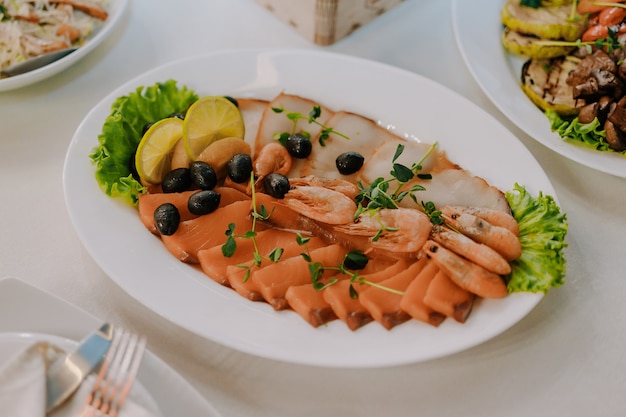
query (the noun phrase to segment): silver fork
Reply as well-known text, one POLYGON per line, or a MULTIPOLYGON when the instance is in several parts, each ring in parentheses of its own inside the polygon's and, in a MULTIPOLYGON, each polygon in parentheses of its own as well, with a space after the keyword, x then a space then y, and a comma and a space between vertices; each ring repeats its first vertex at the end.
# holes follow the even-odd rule
POLYGON ((122 407, 136 377, 146 346, 146 339, 126 330, 116 329, 110 348, 102 363, 94 384, 80 417, 89 417, 93 416, 104 417, 116 417, 122 407))

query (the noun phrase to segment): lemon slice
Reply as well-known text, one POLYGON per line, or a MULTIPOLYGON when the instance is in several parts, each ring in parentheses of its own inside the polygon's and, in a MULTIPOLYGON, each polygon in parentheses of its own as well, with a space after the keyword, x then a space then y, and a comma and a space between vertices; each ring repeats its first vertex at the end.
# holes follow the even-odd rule
POLYGON ((136 168, 140 178, 145 181, 151 184, 160 184, 165 173, 170 169, 171 157, 174 147, 178 141, 182 138, 183 132, 183 120, 173 117, 160 120, 152 125, 146 132, 142 138, 137 149, 135 157, 136 168))
POLYGON ((196 160, 199 154, 209 145, 217 140, 228 137, 236 137, 243 138, 245 131, 243 119, 240 111, 236 105, 224 97, 218 96, 206 96, 201 98, 190 106, 185 116, 183 127, 183 137, 186 151, 192 160, 196 160))

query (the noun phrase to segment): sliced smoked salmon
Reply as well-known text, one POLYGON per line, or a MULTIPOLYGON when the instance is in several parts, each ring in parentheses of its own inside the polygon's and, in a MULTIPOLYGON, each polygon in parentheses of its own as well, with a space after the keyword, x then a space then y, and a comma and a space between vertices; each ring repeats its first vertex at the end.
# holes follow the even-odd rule
POLYGON ((463 289, 453 282, 443 271, 439 271, 432 280, 428 288, 424 297, 424 303, 433 309, 461 323, 466 321, 471 311, 475 297, 472 293, 463 289))
MULTIPOLYGON (((373 321, 372 315, 361 303, 359 299, 351 297, 350 285, 359 294, 371 288, 369 284, 363 284, 356 282, 352 283, 348 280, 342 280, 328 287, 323 291, 325 300, 329 303, 335 314, 341 320, 353 331, 373 321)), ((389 260, 384 260, 370 261, 365 270, 360 273, 361 277, 369 282, 380 282, 400 272, 407 267, 406 261, 402 260, 389 263, 389 260)))
POLYGON ((330 305, 323 297, 322 291, 316 290, 311 283, 301 285, 295 285, 288 288, 285 297, 290 307, 314 327, 318 327, 333 320, 338 319, 330 305))
MULTIPOLYGON (((169 236, 161 236, 162 241, 170 253, 183 262, 192 263, 198 263, 197 253, 201 250, 224 244, 226 240, 226 232, 230 223, 235 224, 234 233, 240 235, 252 230, 251 205, 249 201, 244 200, 235 202, 229 205, 219 208, 212 213, 187 221, 181 222, 176 232, 169 236)), ((257 230, 261 226, 257 225, 257 230)))
POLYGON ((278 262, 274 264, 269 261, 262 262, 260 266, 254 266, 252 250, 248 254, 248 259, 240 263, 247 267, 241 267, 234 263, 226 268, 226 277, 230 286, 238 293, 244 297, 254 301, 263 301, 264 299, 260 292, 256 277, 257 272, 262 269, 269 266, 281 264, 283 261, 295 256, 299 256, 301 253, 323 247, 324 243, 318 238, 312 238, 307 242, 306 246, 299 245, 296 240, 296 234, 291 232, 274 230, 269 229, 273 232, 280 232, 280 234, 272 234, 268 236, 268 242, 257 242, 260 253, 270 254, 274 247, 281 247, 283 250, 282 256, 278 262), (250 268, 247 280, 246 278, 247 268, 250 268), (279 243, 278 238, 284 239, 279 243), (261 247, 267 248, 262 252, 261 247), (272 243, 277 243, 277 246, 273 246, 272 243))
POLYGON ((425 257, 411 264, 405 269, 389 278, 378 283, 381 287, 372 287, 369 291, 364 291, 359 294, 359 299, 361 303, 370 313, 375 320, 389 330, 399 324, 403 323, 412 317, 401 309, 400 305, 403 295, 390 291, 393 290, 403 293, 409 285, 419 273, 426 263, 425 257))
MULTIPOLYGON (((199 190, 192 190, 179 193, 165 193, 143 194, 139 195, 138 204, 139 215, 142 222, 151 233, 158 234, 154 220, 154 213, 157 207, 165 203, 170 203, 177 207, 182 221, 190 220, 199 216, 190 212, 187 205, 190 196, 199 190)), ((249 197, 243 193, 230 187, 217 187, 213 190, 220 194, 220 199, 219 208, 237 201, 249 199, 249 197)))
MULTIPOLYGON (((227 266, 247 263, 252 261, 255 248, 255 243, 260 256, 267 257, 275 248, 281 248, 284 250, 292 246, 298 246, 296 240, 296 234, 291 232, 283 231, 272 229, 267 229, 257 233, 254 242, 251 238, 239 237, 234 237, 237 245, 235 252, 229 257, 225 256, 222 251, 222 245, 217 246, 199 251, 197 256, 200 264, 203 270, 210 278, 223 285, 230 285, 226 273, 227 266)), ((287 255, 283 253, 283 256, 293 256, 287 255)), ((300 250, 305 250, 301 246, 300 250)))
POLYGON ((335 315, 347 325, 349 329, 354 331, 363 326, 373 321, 371 314, 363 307, 358 299, 350 297, 350 286, 351 284, 349 280, 341 280, 336 283, 324 289, 323 294, 324 300, 329 304, 335 315))
POLYGON ((431 282, 439 270, 436 264, 430 259, 421 271, 417 275, 407 288, 404 295, 401 300, 400 307, 413 318, 438 327, 447 317, 424 303, 424 297, 431 282))
MULTIPOLYGON (((285 295, 289 287, 296 285, 300 285, 312 282, 312 276, 309 267, 309 262, 299 255, 284 260, 278 263, 269 265, 257 271, 254 278, 265 300, 269 303, 277 310, 288 308, 288 304, 285 299, 285 295)), ((341 264, 347 251, 339 245, 329 245, 309 251, 309 255, 313 263, 318 262, 327 267, 336 267, 341 264)))

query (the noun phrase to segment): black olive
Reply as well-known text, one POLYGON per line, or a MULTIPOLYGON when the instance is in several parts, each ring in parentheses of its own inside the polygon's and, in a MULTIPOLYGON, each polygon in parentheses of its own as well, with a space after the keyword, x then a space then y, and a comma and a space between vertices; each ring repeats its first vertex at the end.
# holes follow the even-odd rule
POLYGON ((252 160, 249 154, 242 153, 234 155, 228 163, 227 168, 228 176, 236 183, 243 183, 250 179, 250 176, 253 168, 252 165, 252 160))
POLYGON ((176 112, 171 114, 167 117, 173 118, 177 118, 183 120, 185 119, 185 114, 181 112, 176 112))
POLYGON ((180 223, 180 214, 176 206, 170 203, 165 203, 158 206, 155 210, 154 215, 154 219, 158 232, 162 235, 171 235, 175 233, 180 223))
POLYGON ((191 180, 190 173, 188 168, 177 168, 167 173, 164 178, 161 185, 163 193, 167 193, 182 192, 188 190, 191 185, 191 180))
POLYGON ((135 180, 140 181, 140 178, 136 168, 136 152, 132 152, 132 153, 129 160, 129 164, 128 164, 130 172, 135 180))
POLYGON ((189 170, 191 181, 195 186, 202 190, 212 190, 216 186, 217 182, 217 176, 213 168, 207 163, 203 161, 193 161, 189 166, 189 170))
POLYGON ((272 173, 263 178, 263 187, 266 193, 273 197, 281 199, 285 197, 283 196, 288 192, 290 188, 290 184, 288 178, 281 174, 276 173, 272 173))
POLYGON ((300 133, 296 133, 289 136, 287 140, 285 145, 290 155, 296 158, 302 159, 306 158, 311 154, 312 148, 312 144, 308 137, 300 133))
POLYGON ((346 152, 339 155, 336 159, 336 166, 339 172, 344 175, 349 175, 354 173, 358 171, 363 165, 364 161, 364 157, 360 154, 356 152, 346 152))
POLYGON ((239 107, 238 101, 234 98, 230 96, 224 96, 224 98, 225 98, 231 102, 237 107, 239 107))
POLYGON ((197 215, 201 215, 208 214, 216 210, 219 206, 221 195, 217 192, 210 190, 202 190, 192 194, 188 201, 188 208, 190 212, 197 215))
POLYGON ((145 134, 154 123, 155 122, 149 122, 144 125, 142 129, 142 138, 145 134))

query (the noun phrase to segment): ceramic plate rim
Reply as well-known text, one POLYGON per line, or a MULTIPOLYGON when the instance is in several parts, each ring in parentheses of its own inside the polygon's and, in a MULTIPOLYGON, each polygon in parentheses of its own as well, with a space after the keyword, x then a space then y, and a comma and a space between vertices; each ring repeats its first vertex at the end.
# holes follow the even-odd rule
MULTIPOLYGON (((37 341, 41 341, 49 343, 62 349, 66 352, 73 350, 78 346, 79 341, 57 335, 45 333, 31 332, 0 332, 0 346, 4 343, 8 344, 15 343, 20 345, 16 352, 20 352, 28 346, 37 341)), ((141 380, 142 370, 140 367, 138 380, 134 383, 129 399, 134 397, 139 404, 157 416, 161 416, 161 413, 155 400, 144 386, 141 380)), ((0 356, 0 362, 4 359, 0 356)), ((3 350, 0 348, 0 352, 3 350)))
MULTIPOLYGON (((201 95, 211 93, 199 90, 200 79, 204 90, 219 87, 206 85, 206 72, 210 67, 222 90, 219 94, 264 96, 269 99, 279 91, 291 92, 324 101, 314 95, 327 93, 328 106, 336 109, 345 108, 367 116, 372 104, 363 105, 361 93, 347 97, 338 91, 360 85, 374 76, 386 79, 367 93, 379 97, 391 94, 401 87, 433 92, 432 101, 448 99, 465 112, 458 118, 476 117, 471 123, 487 124, 491 133, 502 139, 491 144, 495 152, 514 152, 516 157, 503 162, 526 174, 515 181, 510 174, 498 175, 496 180, 507 184, 501 188, 513 189, 513 182, 524 180, 529 191, 536 194, 539 190, 556 197, 552 185, 530 153, 515 137, 492 117, 458 94, 424 77, 384 64, 330 52, 283 49, 248 49, 215 52, 172 62, 140 76, 119 87, 94 107, 77 129, 67 153, 63 177, 68 211, 79 236, 87 250, 113 281, 141 303, 172 322, 210 340, 250 354, 275 360, 315 366, 363 368, 397 365, 433 359, 475 346, 501 333, 523 318, 542 298, 542 294, 516 294, 501 302, 494 300, 483 301, 471 316, 479 323, 493 310, 511 314, 512 320, 488 320, 484 327, 476 327, 471 320, 462 327, 448 320, 438 329, 419 323, 406 323, 388 332, 376 323, 352 333, 338 320, 315 330, 291 311, 274 312, 267 304, 250 302, 171 257, 156 238, 147 232, 130 208, 105 196, 96 184, 87 155, 94 146, 103 121, 116 97, 134 90, 138 85, 150 85, 173 78, 195 90, 201 95), (304 62, 313 67, 305 71, 304 77, 331 64, 339 81, 327 86, 302 84, 300 76, 292 74, 294 62, 304 62), (159 256, 159 268, 149 266, 150 284, 144 286, 138 273, 126 270, 142 259, 147 252, 159 256), (104 245, 117 241, 114 232, 127 231, 125 239, 140 235, 141 249, 136 241, 122 249, 104 245), (425 349, 421 344, 434 336, 437 340, 437 351, 425 349), (240 72, 212 67, 211 62, 218 62, 240 68, 240 72), (101 214, 108 219, 106 228, 94 221, 101 214), (224 324, 219 314, 228 316, 229 324, 224 324), (114 227, 109 216, 115 211, 114 227), (358 76, 352 71, 358 68, 358 76)), ((479 163, 481 157, 472 153, 470 143, 449 149, 440 141, 453 160, 467 161, 470 154, 479 168, 473 174, 489 178, 489 172, 479 163)), ((412 107, 394 110, 396 130, 406 132, 409 124, 415 126, 412 107)), ((453 129, 449 124, 442 123, 418 129, 422 135, 437 137, 441 131, 453 129)), ((432 105, 421 104, 418 110, 428 112, 432 105)), ((382 120, 394 118, 382 114, 382 120)))
POLYGON ((5 91, 9 91, 36 83, 57 74, 80 60, 98 46, 113 33, 114 28, 119 24, 128 6, 129 0, 110 0, 110 4, 108 9, 109 15, 107 19, 95 35, 82 46, 72 53, 56 61, 41 68, 22 74, 2 79, 0 79, 0 92, 5 91))
MULTIPOLYGON (((81 309, 36 286, 11 276, 0 277, 0 311, 8 314, 0 316, 0 334, 28 334, 45 335, 72 344, 84 337, 104 322, 81 309)), ((148 348, 144 356, 138 379, 153 397, 163 415, 181 412, 200 413, 209 417, 221 417, 220 413, 185 379, 148 348)))
POLYGON ((504 0, 479 0, 472 2, 461 0, 452 0, 452 19, 456 42, 459 50, 467 67, 480 88, 495 106, 515 125, 539 143, 566 158, 593 169, 616 176, 626 178, 626 158, 618 153, 596 151, 590 148, 563 141, 556 132, 552 132, 547 117, 528 99, 519 86, 518 82, 522 59, 507 55, 500 42, 501 27, 499 14, 504 0), (480 19, 475 19, 475 15, 479 10, 481 14, 480 19))

